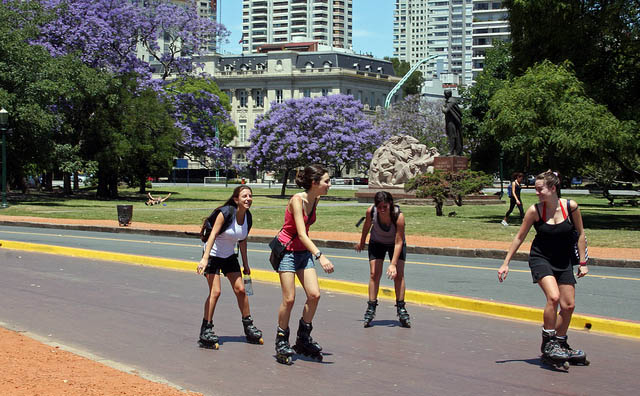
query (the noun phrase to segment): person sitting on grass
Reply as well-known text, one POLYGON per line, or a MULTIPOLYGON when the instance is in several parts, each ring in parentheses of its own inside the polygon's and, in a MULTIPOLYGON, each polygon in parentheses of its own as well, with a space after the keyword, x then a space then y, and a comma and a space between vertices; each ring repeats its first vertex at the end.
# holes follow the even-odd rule
POLYGON ((171 196, 171 193, 168 193, 168 195, 164 197, 154 198, 149 192, 147 193, 148 199, 145 203, 145 205, 150 206, 163 203, 171 196))

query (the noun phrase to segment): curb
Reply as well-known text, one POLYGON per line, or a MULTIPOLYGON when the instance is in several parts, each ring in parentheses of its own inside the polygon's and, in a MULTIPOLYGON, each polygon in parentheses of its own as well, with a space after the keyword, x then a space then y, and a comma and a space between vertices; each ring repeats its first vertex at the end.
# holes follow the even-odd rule
MULTIPOLYGON (((55 224, 18 221, 7 221, 1 220, 0 225, 73 230, 118 233, 191 238, 198 238, 198 234, 194 232, 165 230, 142 229, 123 227, 98 226, 67 224, 55 224)), ((455 257, 482 258, 503 260, 507 254, 506 250, 492 249, 445 247, 438 247, 407 245, 407 253, 431 255, 441 255, 455 257)), ((616 259, 589 257, 589 265, 625 268, 640 268, 640 260, 616 259)), ((355 242, 320 239, 314 239, 315 246, 343 249, 352 249, 355 242)), ((273 237, 261 235, 250 235, 247 241, 257 243, 269 243, 273 237)), ((528 261, 528 253, 518 252, 512 258, 517 261, 528 261)))
MULTIPOLYGON (((405 296, 405 301, 416 304, 433 306, 443 308, 488 315, 496 317, 539 323, 543 313, 542 309, 514 304, 499 303, 481 299, 427 292, 407 290, 405 296)), ((61 247, 41 244, 7 241, 3 241, 0 245, 3 249, 69 256, 116 262, 134 265, 138 265, 193 272, 194 261, 177 260, 93 250, 61 247)), ((640 339, 640 322, 636 322, 592 316, 574 314, 571 323, 571 328, 591 331, 611 335, 632 337, 640 339)), ((366 297, 368 293, 368 285, 354 282, 319 278, 320 289, 366 297)), ((253 279, 259 281, 279 284, 279 278, 277 272, 256 269, 251 271, 253 279)), ((387 287, 380 287, 380 298, 387 300, 395 301, 394 290, 387 287)))

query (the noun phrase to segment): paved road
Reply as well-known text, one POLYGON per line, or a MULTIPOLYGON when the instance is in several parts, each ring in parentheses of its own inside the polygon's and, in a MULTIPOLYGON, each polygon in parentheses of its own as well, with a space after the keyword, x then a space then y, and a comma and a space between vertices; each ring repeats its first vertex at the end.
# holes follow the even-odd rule
MULTIPOLYGON (((273 349, 275 324, 280 291, 276 284, 255 282, 252 311, 256 324, 265 331, 265 346, 244 343, 239 312, 229 287, 225 285, 215 316, 216 331, 221 337, 221 348, 217 351, 199 349, 195 344, 206 286, 202 277, 186 272, 0 249, 0 320, 13 329, 29 331, 59 342, 164 378, 188 389, 211 395, 263 394, 268 395, 294 394, 317 395, 337 394, 401 395, 486 395, 589 394, 628 395, 637 392, 637 368, 640 361, 640 344, 639 340, 605 336, 579 331, 571 332, 571 343, 587 351, 593 363, 587 367, 572 367, 569 373, 552 371, 540 365, 538 354, 540 329, 538 325, 410 305, 413 329, 397 327, 393 304, 383 301, 372 329, 362 329, 363 297, 323 292, 315 322, 314 337, 325 347, 324 363, 297 358, 291 367, 275 363, 273 349)), ((299 318, 303 300, 300 296, 291 319, 299 318)))
MULTIPOLYGON (((409 254, 407 258, 407 284, 410 289, 478 298, 502 302, 541 307, 544 302, 542 294, 532 282, 527 264, 523 262, 513 262, 508 281, 502 284, 497 283, 497 269, 501 260, 409 254)), ((106 233, 7 226, 0 226, 0 239, 28 242, 141 255, 155 256, 194 261, 194 267, 199 258, 201 248, 197 239, 127 234, 106 233)), ((580 280, 577 289, 577 313, 638 321, 640 317, 640 268, 592 267, 590 276, 580 280)), ((322 248, 336 265, 336 272, 330 276, 320 273, 323 277, 366 283, 368 278, 368 267, 366 254, 347 250, 322 248)), ((249 248, 249 257, 252 268, 270 269, 267 259, 268 249, 267 245, 250 243, 249 248)), ((383 278, 382 285, 392 287, 392 281, 383 278)))

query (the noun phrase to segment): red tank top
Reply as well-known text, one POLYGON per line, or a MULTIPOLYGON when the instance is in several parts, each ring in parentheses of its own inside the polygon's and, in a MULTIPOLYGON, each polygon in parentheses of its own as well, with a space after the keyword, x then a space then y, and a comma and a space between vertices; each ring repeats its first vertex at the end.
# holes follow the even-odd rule
MULTIPOLYGON (((286 208, 285 213, 284 225, 279 234, 278 240, 285 245, 290 241, 295 234, 295 237, 292 242, 287 248, 288 251, 304 251, 308 250, 300 240, 297 231, 293 214, 286 208)), ((316 210, 315 205, 309 217, 303 210, 303 218, 305 222, 307 236, 310 226, 316 221, 316 210)))

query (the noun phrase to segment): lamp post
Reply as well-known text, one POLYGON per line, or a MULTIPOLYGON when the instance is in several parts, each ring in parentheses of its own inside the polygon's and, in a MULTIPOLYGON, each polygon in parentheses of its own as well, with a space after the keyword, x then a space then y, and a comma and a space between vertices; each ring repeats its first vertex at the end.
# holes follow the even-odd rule
POLYGON ((8 208, 7 200, 6 171, 6 133, 8 122, 9 114, 3 107, 0 111, 0 128, 2 135, 2 201, 1 208, 8 208))
POLYGON ((503 160, 504 154, 503 150, 501 150, 499 156, 499 166, 500 186, 500 198, 501 200, 504 194, 503 185, 503 160))

